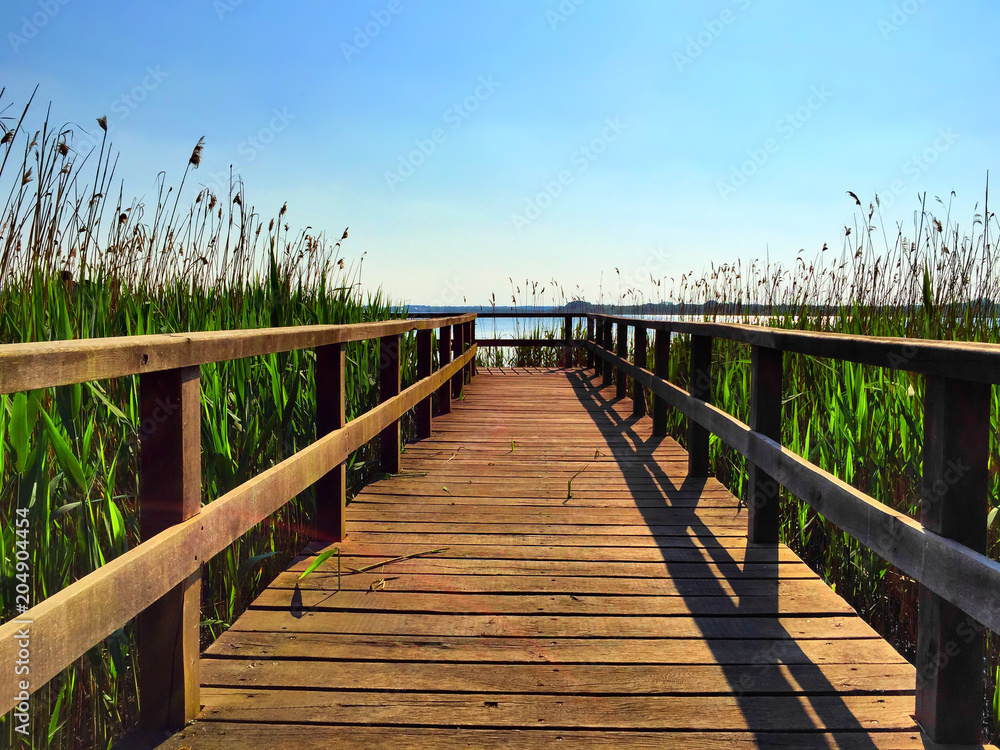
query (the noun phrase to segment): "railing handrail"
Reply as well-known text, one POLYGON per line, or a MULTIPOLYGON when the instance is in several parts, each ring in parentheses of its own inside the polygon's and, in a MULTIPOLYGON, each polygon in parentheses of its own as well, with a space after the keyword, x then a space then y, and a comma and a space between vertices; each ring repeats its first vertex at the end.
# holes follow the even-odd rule
POLYGON ((752 324, 690 321, 671 321, 592 313, 585 317, 631 327, 639 326, 652 330, 717 338, 794 353, 841 360, 856 363, 985 383, 1000 383, 1000 344, 977 342, 949 341, 900 337, 887 337, 786 329, 752 324))
MULTIPOLYGON (((156 422, 176 421, 175 426, 153 431, 152 440, 167 440, 168 455, 152 457, 153 463, 181 462, 187 475, 164 489, 144 485, 145 457, 140 472, 140 514, 148 492, 173 520, 165 522, 138 545, 42 601, 14 619, 0 625, 0 663, 12 665, 18 660, 26 625, 31 632, 30 695, 112 633, 152 609, 177 620, 177 631, 154 626, 140 645, 140 656, 152 646, 171 653, 153 660, 166 668, 148 677, 165 685, 142 699, 143 711, 152 710, 154 718, 141 722, 146 730, 178 727, 198 712, 197 637, 201 566, 313 484, 339 472, 340 480, 324 487, 324 517, 319 523, 335 542, 343 537, 344 463, 353 451, 381 435, 383 470, 398 471, 400 417, 417 407, 418 438, 430 433, 430 398, 438 392, 443 413, 450 408, 450 397, 475 370, 474 313, 415 321, 406 319, 372 323, 95 339, 0 346, 0 382, 5 392, 29 390, 96 379, 140 374, 140 404, 155 402, 156 422), (316 441, 205 506, 200 505, 200 434, 198 364, 315 346, 326 385, 335 385, 338 395, 319 390, 316 441), (344 424, 344 343, 380 338, 380 403, 368 412, 344 424), (417 331, 418 380, 400 393, 399 372, 400 336, 417 331), (164 410, 155 390, 173 382, 177 408, 164 410), (432 372, 431 334, 434 327, 442 330, 439 368, 432 372), (52 359, 60 355, 72 358, 61 369, 52 359)), ((0 677, 0 716, 22 701, 21 678, 12 671, 0 677)))
POLYGON ((0 345, 0 394, 4 394, 127 376, 328 345, 345 343, 467 323, 477 318, 474 313, 417 320, 407 319, 340 325, 318 325, 77 339, 0 345))

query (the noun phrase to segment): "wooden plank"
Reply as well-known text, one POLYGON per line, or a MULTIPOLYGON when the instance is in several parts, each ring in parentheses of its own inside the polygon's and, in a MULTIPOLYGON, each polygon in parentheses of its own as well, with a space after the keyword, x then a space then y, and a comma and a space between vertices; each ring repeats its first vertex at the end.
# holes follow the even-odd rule
MULTIPOLYGON (((254 609, 272 609, 319 613, 329 611, 463 614, 468 612, 508 615, 544 613, 548 615, 593 615, 608 614, 638 616, 733 616, 747 617, 772 614, 777 610, 784 615, 805 616, 854 615, 853 609, 831 592, 832 597, 809 595, 778 597, 769 593, 753 596, 741 596, 737 602, 725 596, 643 596, 612 594, 605 595, 553 594, 488 594, 421 592, 399 592, 394 589, 355 591, 303 590, 268 588, 253 604, 254 609)), ((913 690, 911 673, 906 689, 913 690)))
POLYGON ((778 665, 816 665, 907 664, 889 645, 874 635, 867 638, 792 640, 788 638, 772 639, 712 639, 708 638, 676 639, 610 637, 596 640, 576 637, 543 640, 502 636, 487 639, 473 636, 362 635, 327 633, 248 632, 230 631, 222 635, 206 652, 207 657, 239 658, 244 660, 310 658, 333 661, 368 660, 385 662, 518 664, 523 663, 564 664, 662 664, 689 665, 708 664, 753 666, 778 665))
POLYGON ((214 721, 195 723, 160 747, 166 750, 180 750, 193 747, 199 750, 228 750, 233 747, 262 747, 301 750, 326 750, 331 747, 364 750, 379 747, 389 747, 395 750, 467 750, 471 748, 503 748, 507 750, 564 750, 568 747, 596 750, 663 750, 664 746, 705 750, 742 750, 761 748, 789 750, 932 750, 935 746, 924 741, 916 731, 844 732, 694 732, 674 731, 666 735, 661 731, 617 731, 519 728, 515 729, 471 728, 458 729, 433 727, 302 724, 266 724, 214 721))
MULTIPOLYGON (((343 427, 346 422, 346 349, 342 343, 317 348, 316 378, 317 388, 317 437, 323 437, 343 427)), ((339 463, 318 480, 316 490, 317 515, 316 538, 324 541, 335 542, 343 540, 346 534, 346 463, 339 463)))
MULTIPOLYGON (((140 378, 139 408, 140 426, 139 522, 141 539, 148 539, 196 515, 201 507, 201 470, 200 371, 196 366, 147 374, 140 378)), ((201 565, 196 567, 177 585, 150 605, 139 617, 139 669, 140 725, 146 732, 180 728, 200 711, 198 666, 201 578, 201 565)))
POLYGON ((308 687, 318 690, 378 691, 390 686, 394 692, 505 693, 555 695, 675 695, 723 696, 732 692, 731 681, 747 676, 745 695, 793 695, 803 693, 837 693, 841 695, 912 694, 914 669, 908 664, 874 665, 741 665, 730 669, 717 665, 649 665, 449 664, 400 662, 390 663, 363 661, 316 662, 312 661, 206 659, 203 665, 205 686, 263 689, 304 687, 303 672, 308 672, 308 687))
POLYGON ((828 729, 842 731, 912 729, 912 696, 741 696, 614 696, 420 693, 329 692, 308 690, 247 690, 236 688, 205 688, 209 708, 201 714, 201 721, 244 720, 251 715, 258 722, 354 723, 361 714, 367 723, 419 726, 532 727, 547 726, 602 729, 642 729, 722 731, 815 731, 818 721, 828 729))
POLYGON ((231 631, 315 633, 348 633, 372 635, 407 635, 545 638, 578 637, 590 638, 633 637, 734 639, 828 639, 834 633, 843 638, 855 638, 875 635, 873 630, 856 616, 795 617, 671 616, 629 616, 625 617, 580 615, 542 616, 531 615, 415 614, 380 613, 363 616, 353 613, 331 612, 298 612, 250 609, 233 624, 231 631))

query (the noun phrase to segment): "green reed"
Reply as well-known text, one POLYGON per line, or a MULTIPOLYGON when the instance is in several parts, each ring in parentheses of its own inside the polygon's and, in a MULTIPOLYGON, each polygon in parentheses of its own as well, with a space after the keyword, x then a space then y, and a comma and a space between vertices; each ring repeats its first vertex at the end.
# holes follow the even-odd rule
MULTIPOLYGON (((77 151, 78 131, 70 126, 27 129, 28 107, 16 119, 0 119, 0 196, 7 195, 0 218, 0 342, 9 343, 173 332, 364 322, 406 315, 381 294, 361 291, 361 264, 346 265, 340 253, 347 231, 336 241, 306 232, 290 233, 284 205, 267 221, 248 203, 242 183, 234 179, 226 196, 201 188, 182 203, 182 185, 193 183, 204 144, 197 142, 176 191, 161 180, 155 206, 122 202, 123 188, 113 180, 116 160, 105 138, 96 149, 77 151)), ((27 507, 30 520, 31 601, 34 605, 138 544, 138 378, 131 377, 0 396, 0 616, 5 621, 15 616, 14 513, 27 507)), ((203 502, 209 503, 315 439, 314 351, 305 350, 207 365, 201 368, 203 502)), ((134 725, 137 716, 135 632, 130 624, 99 644, 32 697, 31 747, 106 747, 134 725)), ((316 501, 307 491, 208 563, 203 578, 202 641, 205 645, 232 623, 307 540, 316 501)), ((376 404, 377 340, 347 345, 348 419, 376 404)), ((373 452, 364 448, 349 459, 349 484, 354 491, 374 474, 373 452)), ((414 376, 414 342, 407 336, 402 354, 404 381, 414 376)), ((16 746, 11 714, 0 720, 0 745, 16 746)))

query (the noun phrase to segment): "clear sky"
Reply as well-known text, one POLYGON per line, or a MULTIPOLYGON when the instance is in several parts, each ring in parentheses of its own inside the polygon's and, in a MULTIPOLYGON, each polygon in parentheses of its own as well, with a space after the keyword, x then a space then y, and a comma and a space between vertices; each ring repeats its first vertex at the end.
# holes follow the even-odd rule
POLYGON ((976 201, 982 206, 987 171, 1000 167, 1000 45, 1000 3, 984 0, 704 0, 522 0, 447 2, 431 0, 143 0, 3 0, 0 10, 0 82, 19 105, 39 83, 41 104, 53 103, 53 117, 96 131, 95 117, 108 115, 128 194, 151 197, 158 171, 176 185, 195 143, 205 135, 203 162, 188 184, 212 185, 233 163, 246 182, 248 199, 266 216, 289 202, 289 223, 339 233, 349 225, 348 256, 365 254, 365 282, 412 303, 458 304, 510 299, 509 279, 557 280, 568 294, 595 300, 615 273, 669 277, 735 259, 813 257, 825 241, 837 249, 856 207, 845 191, 855 191, 867 205, 876 192, 893 204, 883 212, 889 226, 911 226, 919 192, 945 197, 955 190, 959 215, 968 225, 976 201))

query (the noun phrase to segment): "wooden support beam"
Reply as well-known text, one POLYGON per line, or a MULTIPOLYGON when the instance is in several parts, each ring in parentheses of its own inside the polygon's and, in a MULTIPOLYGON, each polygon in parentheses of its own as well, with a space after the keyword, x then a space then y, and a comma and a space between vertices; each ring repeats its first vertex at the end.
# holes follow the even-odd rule
MULTIPOLYGON (((317 410, 316 417, 317 439, 344 427, 346 416, 346 344, 333 344, 316 348, 317 361, 316 370, 317 410)), ((346 537, 346 464, 340 463, 318 481, 316 487, 317 523, 316 537, 325 542, 340 542, 346 537)))
MULTIPOLYGON (((401 336, 397 334, 380 338, 379 379, 380 402, 384 403, 400 393, 400 360, 401 336)), ((388 474, 398 474, 400 469, 401 435, 399 418, 380 433, 380 470, 388 474)))
MULTIPOLYGON (((144 541, 198 514, 201 508, 200 367, 193 366, 141 375, 139 387, 140 445, 139 507, 140 537, 144 541)), ((201 570, 200 564, 196 571, 145 610, 138 619, 139 635, 139 670, 140 728, 153 733, 182 727, 200 711, 198 661, 199 657, 201 570)))
MULTIPOLYGON (((608 320, 604 320, 601 324, 603 328, 603 348, 609 352, 614 352, 613 337, 613 323, 608 320)), ((602 387, 607 387, 613 384, 613 377, 614 367, 612 363, 606 359, 603 361, 602 378, 602 387)))
MULTIPOLYGON (((587 341, 595 342, 595 319, 591 317, 587 317, 587 341)), ((587 369, 593 369, 595 365, 595 356, 592 351, 588 350, 587 354, 586 365, 587 369)), ((597 335, 600 336, 599 329, 597 335)))
MULTIPOLYGON (((476 321, 474 318, 470 323, 470 346, 475 346, 477 341, 476 326, 476 321)), ((478 373, 476 358, 473 358, 470 363, 471 371, 471 376, 475 377, 478 373)))
MULTIPOLYGON (((452 360, 460 358, 465 349, 464 344, 464 336, 465 330, 463 324, 453 326, 452 337, 452 360)), ((452 381, 452 398, 460 398, 464 381, 464 368, 456 373, 452 381)))
MULTIPOLYGON (((628 325, 620 322, 616 325, 616 354, 623 359, 627 359, 628 343, 628 325)), ((627 394, 627 376, 623 371, 615 369, 614 378, 616 386, 616 398, 621 399, 625 398, 627 394)))
MULTIPOLYGON (((690 354, 690 375, 689 392, 692 397, 711 404, 711 376, 710 371, 712 347, 712 338, 692 334, 690 354)), ((708 477, 710 468, 709 453, 709 431, 695 420, 689 419, 688 430, 689 477, 708 477)))
MULTIPOLYGON (((422 379, 430 376, 432 372, 432 332, 427 330, 417 332, 417 379, 422 379)), ((431 398, 429 397, 416 406, 416 440, 422 440, 430 437, 432 428, 432 407, 431 398)))
MULTIPOLYGON (((654 375, 665 380, 669 380, 670 340, 670 332, 665 330, 656 330, 654 341, 654 375)), ((667 433, 667 402, 661 397, 654 394, 653 403, 653 423, 652 434, 656 437, 665 437, 667 433)))
MULTIPOLYGON (((756 346, 751 348, 751 385, 749 427, 780 444, 782 439, 781 428, 781 415, 783 360, 783 353, 779 350, 756 346)), ((773 544, 778 542, 779 522, 779 484, 752 462, 748 462, 748 486, 747 493, 748 515, 748 540, 753 543, 773 544)))
POLYGON ((563 360, 563 366, 568 369, 573 365, 573 349, 572 345, 573 333, 573 316, 565 316, 563 328, 564 333, 563 338, 567 342, 564 349, 563 360))
MULTIPOLYGON (((472 321, 463 324, 463 345, 461 354, 471 348, 472 342, 472 321)), ((463 377, 463 384, 471 382, 472 374, 472 363, 471 361, 464 366, 463 377)))
MULTIPOLYGON (((451 361, 452 342, 451 339, 452 326, 445 326, 439 329, 439 369, 445 368, 451 361)), ((449 380, 437 391, 438 403, 438 415, 449 414, 451 410, 451 386, 449 380)))
MULTIPOLYGON (((923 475, 920 520, 927 530, 956 541, 977 552, 987 552, 987 500, 991 386, 928 375, 924 403, 923 475)), ((982 627, 960 609, 921 585, 919 589, 919 615, 916 660, 916 719, 935 743, 979 744, 984 688, 983 660, 985 637, 982 627)))
MULTIPOLYGON (((634 357, 633 361, 636 366, 642 369, 646 369, 647 363, 647 329, 641 326, 636 326, 634 338, 634 357)), ((633 401, 633 415, 637 417, 645 416, 646 412, 646 402, 643 387, 638 380, 633 379, 632 397, 633 401)))

